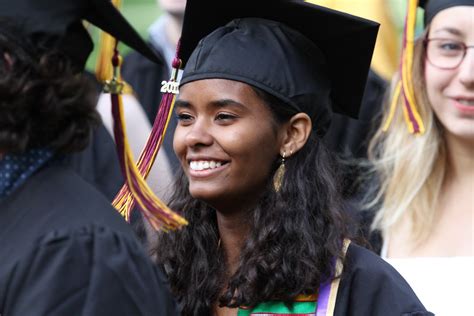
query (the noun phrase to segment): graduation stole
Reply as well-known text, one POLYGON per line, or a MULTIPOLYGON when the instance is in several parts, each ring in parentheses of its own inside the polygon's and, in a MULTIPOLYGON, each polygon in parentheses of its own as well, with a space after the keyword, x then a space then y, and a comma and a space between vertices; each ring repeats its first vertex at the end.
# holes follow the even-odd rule
MULTIPOLYGON (((102 79, 112 71, 112 80, 105 80, 104 92, 110 93, 111 97, 114 135, 120 166, 125 179, 125 183, 113 201, 112 204, 126 220, 130 221, 131 212, 136 203, 144 216, 155 230, 162 230, 166 231, 178 229, 188 223, 183 217, 173 211, 155 195, 146 182, 147 177, 156 158, 159 149, 162 143, 173 109, 175 97, 178 91, 177 71, 181 66, 181 62, 177 57, 173 62, 173 71, 171 79, 167 83, 167 89, 162 88, 163 96, 148 140, 136 163, 128 142, 123 112, 123 105, 121 95, 126 87, 130 93, 131 89, 122 81, 120 74, 120 68, 122 60, 117 47, 119 42, 108 34, 102 33, 101 53, 98 62, 98 77, 102 79), (111 67, 101 66, 109 64, 103 61, 109 60, 111 52, 113 52, 111 67)), ((112 0, 116 7, 120 7, 120 0, 112 0)))
MULTIPOLYGON (((295 302, 289 307, 282 302, 275 301, 265 302, 259 304, 253 308, 249 309, 240 308, 238 312, 237 316, 269 316, 273 315, 284 316, 330 316, 334 315, 335 305, 340 281, 340 277, 343 268, 343 264, 341 260, 335 260, 334 275, 339 276, 331 281, 323 282, 318 289, 318 294, 312 295, 300 295, 296 297, 295 302)), ((343 245, 343 257, 345 257, 351 240, 345 239, 343 245)))

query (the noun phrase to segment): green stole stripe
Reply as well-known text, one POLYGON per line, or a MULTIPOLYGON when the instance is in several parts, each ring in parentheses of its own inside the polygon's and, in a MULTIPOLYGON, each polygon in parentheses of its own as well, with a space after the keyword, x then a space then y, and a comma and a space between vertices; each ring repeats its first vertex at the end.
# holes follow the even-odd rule
POLYGON ((261 313, 284 314, 314 314, 316 310, 317 305, 317 301, 307 302, 294 302, 290 308, 282 302, 274 301, 268 302, 262 302, 252 309, 245 309, 239 308, 237 316, 249 316, 253 313, 261 313))

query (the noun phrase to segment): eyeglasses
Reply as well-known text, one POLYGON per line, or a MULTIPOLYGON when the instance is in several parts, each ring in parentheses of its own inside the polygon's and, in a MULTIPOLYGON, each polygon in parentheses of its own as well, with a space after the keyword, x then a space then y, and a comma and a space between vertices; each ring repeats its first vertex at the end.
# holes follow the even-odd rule
POLYGON ((427 60, 434 66, 441 69, 454 69, 458 67, 462 62, 469 48, 474 48, 474 45, 468 46, 463 42, 450 39, 438 38, 432 38, 430 39, 425 39, 424 43, 426 48, 427 60))

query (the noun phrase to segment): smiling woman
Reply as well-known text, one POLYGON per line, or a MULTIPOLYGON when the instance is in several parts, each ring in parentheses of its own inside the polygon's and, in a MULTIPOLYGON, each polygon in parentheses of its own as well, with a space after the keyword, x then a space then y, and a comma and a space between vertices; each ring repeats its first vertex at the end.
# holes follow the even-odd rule
POLYGON ((334 108, 348 115, 356 113, 362 96, 377 28, 375 23, 299 1, 260 1, 261 7, 249 0, 224 5, 219 1, 188 0, 181 43, 181 57, 186 62, 175 107, 178 123, 174 136, 174 149, 182 166, 171 203, 172 207, 183 211, 190 224, 179 232, 161 235, 155 248, 158 262, 164 265, 183 315, 250 315, 254 314, 345 315, 401 315, 402 311, 419 315, 429 315, 401 277, 377 256, 349 241, 349 235, 341 206, 334 161, 320 141, 327 129, 334 108), (322 20, 325 28, 335 33, 321 38, 320 32, 313 32, 322 20), (219 16, 203 19, 202 12, 221 12, 219 16), (353 30, 360 30, 358 34, 345 37, 339 34, 352 34, 353 30), (341 80, 342 71, 351 81, 341 80))
POLYGON ((448 137, 464 139, 472 144, 474 139, 474 59, 473 55, 474 47, 474 7, 457 6, 441 12, 433 19, 430 29, 430 35, 426 41, 426 48, 427 60, 425 72, 425 77, 431 79, 426 81, 427 93, 434 112, 446 131, 448 137))

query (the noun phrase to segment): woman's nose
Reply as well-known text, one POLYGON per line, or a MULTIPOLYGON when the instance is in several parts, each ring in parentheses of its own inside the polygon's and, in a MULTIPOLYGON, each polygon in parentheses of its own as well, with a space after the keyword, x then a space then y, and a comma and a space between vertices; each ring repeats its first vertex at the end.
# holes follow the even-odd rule
POLYGON ((467 87, 474 88, 474 46, 469 46, 466 52, 464 59, 459 67, 459 76, 461 83, 467 87))
POLYGON ((209 127, 204 118, 198 118, 195 122, 190 128, 187 133, 185 137, 186 146, 190 147, 203 146, 207 146, 211 145, 213 141, 213 137, 209 127))

